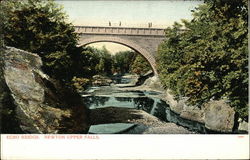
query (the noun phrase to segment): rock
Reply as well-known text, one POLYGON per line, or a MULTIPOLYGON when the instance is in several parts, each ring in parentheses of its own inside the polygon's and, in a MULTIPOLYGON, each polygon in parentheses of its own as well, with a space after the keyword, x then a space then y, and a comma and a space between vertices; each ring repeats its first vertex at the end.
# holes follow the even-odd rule
POLYGON ((1 48, 0 65, 0 97, 1 117, 4 122, 2 126, 2 133, 62 133, 87 133, 88 128, 89 126, 87 120, 88 112, 81 102, 81 97, 71 90, 62 86, 60 83, 52 79, 41 70, 42 64, 41 58, 38 55, 21 50, 10 47, 1 48))
POLYGON ((180 110, 180 117, 190 120, 195 121, 202 123, 204 123, 204 111, 201 109, 195 106, 190 106, 192 105, 187 106, 186 104, 187 98, 180 100, 177 105, 178 106, 180 106, 179 109, 181 108, 183 110, 180 110))
POLYGON ((142 85, 143 84, 148 85, 148 83, 152 83, 150 79, 151 79, 151 78, 154 74, 155 73, 151 70, 149 71, 143 75, 139 76, 137 80, 136 85, 142 85))
POLYGON ((170 107, 172 111, 174 111, 176 113, 181 114, 181 113, 186 105, 186 103, 185 105, 186 100, 182 100, 178 101, 175 105, 171 105, 170 107))
POLYGON ((211 130, 213 130, 221 132, 232 132, 234 124, 234 119, 235 113, 234 109, 227 104, 222 100, 218 101, 212 101, 204 105, 205 126, 205 127, 211 130))
POLYGON ((128 123, 128 119, 130 124, 131 123, 142 124, 144 125, 149 126, 159 126, 164 124, 164 122, 160 121, 158 118, 153 116, 142 110, 138 110, 133 108, 109 107, 107 107, 103 108, 91 109, 90 118, 92 126, 93 125, 107 123, 128 123))
POLYGON ((238 131, 241 132, 246 132, 247 134, 248 130, 248 123, 246 121, 240 120, 239 123, 238 131))
POLYGON ((164 89, 162 85, 158 76, 153 76, 148 78, 145 80, 145 81, 142 86, 145 86, 153 90, 165 91, 164 90, 164 89))
POLYGON ((191 109, 186 109, 182 111, 181 112, 180 117, 194 121, 201 122, 199 123, 204 123, 204 111, 198 108, 194 109, 190 108, 191 109))
POLYGON ((105 86, 110 85, 113 81, 109 78, 105 76, 100 75, 96 75, 92 77, 92 85, 95 86, 105 86))
POLYGON ((194 132, 189 131, 186 129, 182 127, 175 125, 177 124, 171 123, 167 123, 169 124, 159 127, 150 127, 143 132, 142 134, 194 134, 194 132))
POLYGON ((178 102, 174 99, 174 96, 169 92, 171 92, 169 89, 165 91, 165 92, 161 97, 161 98, 164 102, 165 100, 167 104, 168 103, 172 111, 176 112, 176 113, 180 114, 181 109, 182 111, 182 107, 179 109, 178 110, 179 106, 177 106, 178 102))
POLYGON ((185 128, 177 125, 173 123, 169 123, 162 121, 156 117, 155 117, 144 111, 130 108, 111 107, 108 107, 104 108, 100 108, 91 110, 91 124, 95 125, 111 123, 111 124, 116 123, 124 123, 137 124, 135 127, 129 128, 129 130, 123 132, 123 133, 128 134, 186 134, 193 133, 185 128))

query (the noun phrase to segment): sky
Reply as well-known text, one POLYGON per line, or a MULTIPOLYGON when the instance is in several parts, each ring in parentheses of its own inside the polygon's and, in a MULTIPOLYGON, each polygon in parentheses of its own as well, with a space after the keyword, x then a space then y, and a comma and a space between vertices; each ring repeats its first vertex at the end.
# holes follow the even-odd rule
MULTIPOLYGON (((146 0, 138 0, 134 1, 130 0, 93 0, 95 1, 81 0, 76 1, 70 0, 55 0, 64 7, 64 11, 69 15, 68 21, 75 25, 94 26, 108 26, 110 21, 112 26, 118 26, 120 22, 123 27, 147 27, 150 21, 155 28, 166 28, 172 25, 176 21, 180 22, 181 19, 191 19, 192 15, 191 11, 200 4, 203 2, 201 1, 189 1, 159 0, 152 1, 146 0)), ((105 42, 99 42, 101 43, 92 44, 90 45, 100 49, 104 45, 112 53, 120 51, 128 50, 128 48, 124 46, 117 44, 105 42)))

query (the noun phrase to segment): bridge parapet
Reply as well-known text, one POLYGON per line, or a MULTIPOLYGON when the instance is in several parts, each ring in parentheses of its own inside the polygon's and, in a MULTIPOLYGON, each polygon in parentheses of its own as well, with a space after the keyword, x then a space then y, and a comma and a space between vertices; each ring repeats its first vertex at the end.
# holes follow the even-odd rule
POLYGON ((108 27, 84 26, 73 26, 75 27, 75 31, 76 33, 87 34, 101 34, 106 35, 104 34, 113 35, 127 35, 134 36, 132 35, 139 36, 157 36, 161 37, 165 36, 164 29, 156 28, 138 28, 120 27, 108 27))

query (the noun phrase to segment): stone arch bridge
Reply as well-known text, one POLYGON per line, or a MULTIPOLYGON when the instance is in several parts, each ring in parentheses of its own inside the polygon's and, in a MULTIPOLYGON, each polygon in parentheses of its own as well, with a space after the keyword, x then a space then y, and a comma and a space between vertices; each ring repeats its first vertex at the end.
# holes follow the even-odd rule
POLYGON ((97 42, 111 42, 121 44, 126 46, 136 51, 146 58, 147 60, 150 64, 153 70, 155 75, 159 75, 157 74, 156 65, 156 60, 155 60, 158 47, 158 46, 164 39, 165 38, 164 29, 154 28, 139 28, 117 27, 107 27, 87 26, 75 26, 75 32, 79 34, 80 34, 79 45, 86 45, 97 42))

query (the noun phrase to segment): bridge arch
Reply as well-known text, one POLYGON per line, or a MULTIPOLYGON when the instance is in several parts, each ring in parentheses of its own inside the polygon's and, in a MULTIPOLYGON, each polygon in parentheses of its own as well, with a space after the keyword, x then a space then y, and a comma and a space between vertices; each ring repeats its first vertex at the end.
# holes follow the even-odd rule
POLYGON ((111 42, 121 44, 130 48, 136 51, 144 57, 149 63, 155 75, 159 75, 157 74, 156 65, 155 59, 152 54, 151 54, 145 49, 134 42, 130 40, 121 38, 120 37, 110 36, 92 36, 89 38, 80 38, 79 45, 81 46, 85 46, 92 43, 101 42, 111 42))

